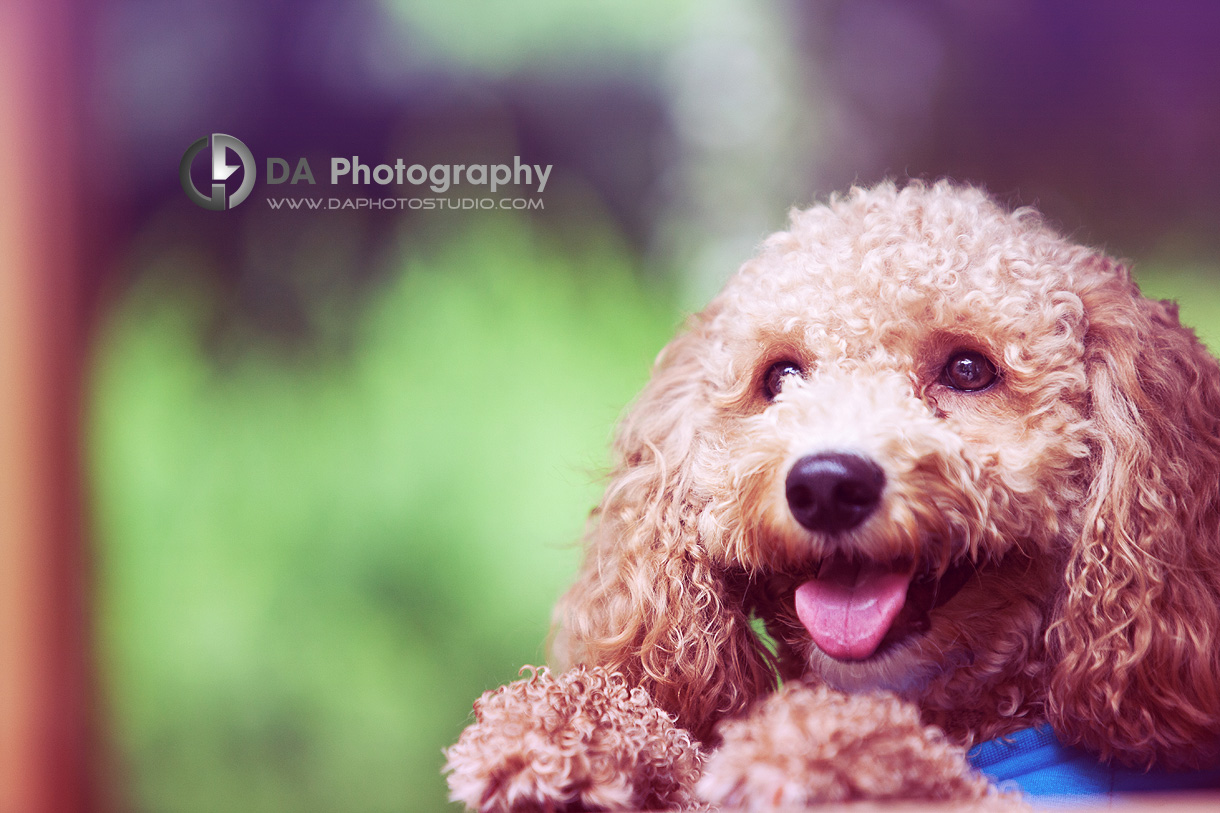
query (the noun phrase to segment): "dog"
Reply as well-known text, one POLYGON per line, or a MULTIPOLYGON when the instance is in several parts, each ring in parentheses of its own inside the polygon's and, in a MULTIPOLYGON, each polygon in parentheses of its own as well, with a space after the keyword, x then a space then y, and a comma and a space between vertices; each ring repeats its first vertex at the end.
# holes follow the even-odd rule
POLYGON ((1212 769, 1220 759, 1220 368, 1170 304, 1142 297, 1125 264, 1060 236, 1032 209, 1007 210, 976 189, 945 181, 859 188, 793 216, 661 353, 647 387, 618 430, 611 483, 590 522, 583 569, 557 608, 553 653, 562 674, 542 672, 482 698, 473 724, 448 754, 453 797, 478 810, 686 807, 707 803, 755 807, 853 799, 912 798, 1010 801, 973 768, 966 749, 1034 729, 1108 770, 1168 772, 1212 769), (656 724, 591 758, 590 738, 627 728, 599 709, 609 680, 639 707, 614 702, 615 714, 656 724), (544 787, 536 781, 544 763, 563 778, 544 787), (627 790, 612 799, 596 792, 616 783, 627 790), (514 746, 528 730, 535 746, 514 746))

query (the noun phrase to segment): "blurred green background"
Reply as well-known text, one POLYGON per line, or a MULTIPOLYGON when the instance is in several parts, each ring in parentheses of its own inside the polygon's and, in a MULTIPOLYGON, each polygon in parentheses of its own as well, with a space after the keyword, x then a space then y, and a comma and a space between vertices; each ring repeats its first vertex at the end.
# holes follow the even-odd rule
POLYGON ((506 3, 221 3, 205 9, 108 0, 90 6, 97 130, 111 160, 99 163, 94 180, 117 203, 113 262, 102 278, 86 420, 96 574, 96 648, 115 809, 145 812, 446 810, 441 749, 457 739, 476 697, 542 660, 552 604, 574 574, 583 522, 599 497, 613 427, 672 333, 796 206, 860 179, 945 175, 986 184, 1007 203, 1036 202, 1074 236, 1134 259, 1149 294, 1182 299, 1182 317, 1219 348, 1217 117, 1220 71, 1203 3, 1160 16, 1128 1, 1087 9, 1038 2, 997 12, 935 2, 506 3), (243 206, 220 214, 194 209, 177 186, 176 164, 186 146, 206 132, 232 132, 261 157, 311 155, 316 173, 332 154, 450 164, 523 158, 555 166, 541 212, 269 212, 261 186, 243 206), (1106 62, 1134 42, 1133 68, 1106 62))
POLYGON ((113 686, 112 709, 140 808, 152 810, 432 810, 444 803, 440 748, 455 740, 478 693, 514 677, 522 663, 541 663, 551 604, 572 574, 584 515, 596 501, 610 428, 674 326, 673 311, 638 283, 622 250, 609 245, 563 253, 524 223, 506 220, 472 227, 433 251, 404 255, 401 270, 357 316, 350 347, 289 360, 260 349, 220 364, 204 352, 202 338, 209 293, 182 282, 178 266, 156 269, 115 311, 98 347, 92 427, 98 530, 103 545, 101 633, 113 686))

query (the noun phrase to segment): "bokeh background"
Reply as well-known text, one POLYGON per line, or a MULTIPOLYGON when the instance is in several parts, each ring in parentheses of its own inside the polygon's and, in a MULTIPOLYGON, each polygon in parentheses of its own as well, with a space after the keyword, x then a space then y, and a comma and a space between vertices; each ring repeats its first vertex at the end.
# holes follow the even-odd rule
POLYGON ((796 206, 859 182, 942 175, 983 184, 1008 205, 1036 204, 1068 234, 1133 260, 1146 292, 1181 299, 1183 316, 1215 350, 1220 332, 1220 4, 1204 3, 911 0, 584 0, 278 0, 179 4, 139 0, 95 0, 60 22, 69 30, 72 104, 90 145, 76 191, 98 218, 77 278, 86 343, 80 433, 90 585, 86 595, 100 793, 111 810, 138 811, 445 811, 441 748, 457 739, 475 697, 543 659, 551 605, 574 573, 584 519, 598 499, 612 428, 668 337, 796 206), (180 190, 176 168, 187 145, 213 131, 236 135, 256 156, 309 157, 324 195, 330 155, 447 164, 522 160, 554 166, 539 211, 272 211, 261 182, 244 205, 221 213, 195 208, 180 190))

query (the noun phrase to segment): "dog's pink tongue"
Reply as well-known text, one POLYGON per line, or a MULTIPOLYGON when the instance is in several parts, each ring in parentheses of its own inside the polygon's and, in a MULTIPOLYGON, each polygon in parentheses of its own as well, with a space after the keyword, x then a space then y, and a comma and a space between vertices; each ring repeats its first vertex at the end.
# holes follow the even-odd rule
POLYGON ((911 572, 897 572, 883 565, 872 563, 859 564, 836 558, 825 566, 816 578, 800 585, 795 592, 795 604, 797 615, 819 648, 831 657, 842 660, 861 660, 873 655, 904 604, 912 576, 911 572))

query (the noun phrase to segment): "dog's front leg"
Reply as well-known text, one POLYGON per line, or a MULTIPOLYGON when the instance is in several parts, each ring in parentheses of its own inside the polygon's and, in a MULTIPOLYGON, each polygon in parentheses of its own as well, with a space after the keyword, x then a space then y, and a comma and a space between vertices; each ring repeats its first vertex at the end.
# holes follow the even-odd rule
POLYGON ((788 686, 759 704, 747 716, 721 724, 722 746, 711 755, 696 792, 704 801, 724 807, 752 811, 854 801, 910 800, 946 802, 987 802, 987 809, 1028 809, 1018 796, 1000 795, 967 762, 964 750, 948 742, 938 730, 921 724, 917 708, 891 694, 848 695, 823 687, 788 686))
POLYGON ((483 695, 474 705, 475 720, 446 752, 450 798, 479 813, 507 813, 526 810, 559 813, 564 811, 670 809, 694 806, 693 791, 705 757, 688 732, 676 726, 671 717, 653 704, 645 690, 631 687, 622 675, 597 668, 578 667, 557 676, 545 669, 483 695))

